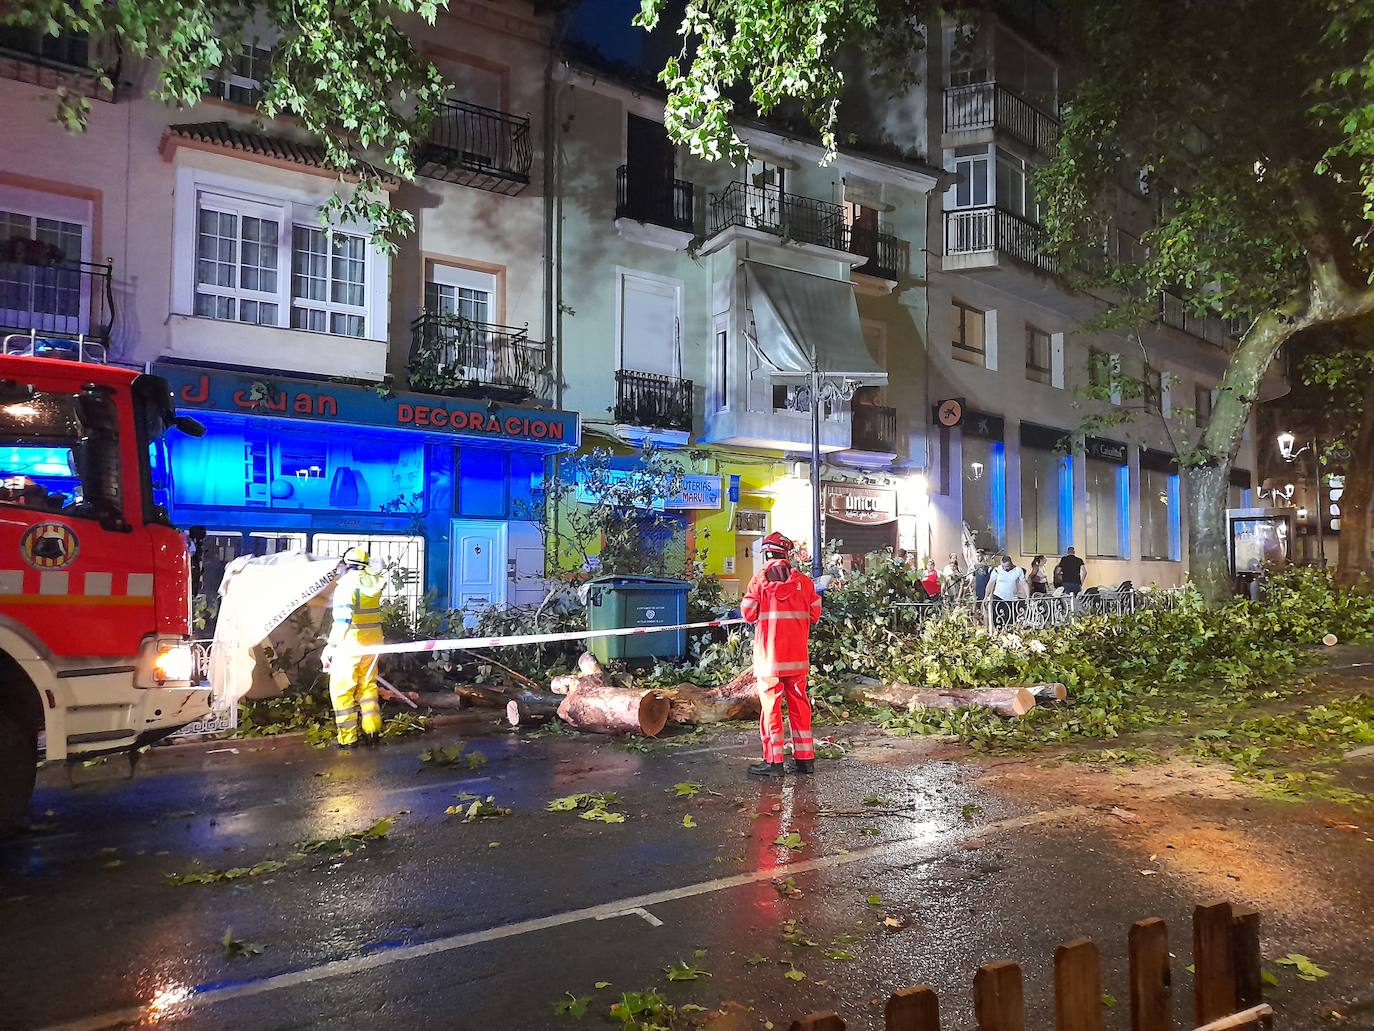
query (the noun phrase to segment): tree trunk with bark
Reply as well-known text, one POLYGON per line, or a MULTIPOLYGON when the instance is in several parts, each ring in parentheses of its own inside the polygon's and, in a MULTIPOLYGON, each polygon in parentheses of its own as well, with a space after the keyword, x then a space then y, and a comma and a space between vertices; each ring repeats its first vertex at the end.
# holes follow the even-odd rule
POLYGON ((667 722, 671 704, 668 698, 658 691, 616 687, 608 684, 596 677, 584 677, 578 688, 564 697, 557 711, 559 717, 576 728, 601 733, 641 734, 653 738, 662 731, 667 722))
MULTIPOLYGON (((1341 527, 1335 582, 1341 587, 1374 586, 1374 558, 1371 554, 1371 524, 1374 520, 1374 376, 1366 389, 1360 425, 1352 452, 1353 456, 1345 478, 1344 491, 1340 501, 1341 527)), ((1318 513, 1318 518, 1324 518, 1324 513, 1318 513)))

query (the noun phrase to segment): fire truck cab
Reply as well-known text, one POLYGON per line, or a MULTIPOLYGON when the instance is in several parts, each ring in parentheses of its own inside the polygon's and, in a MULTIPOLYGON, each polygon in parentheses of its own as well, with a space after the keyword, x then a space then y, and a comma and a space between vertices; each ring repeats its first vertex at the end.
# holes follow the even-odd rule
POLYGON ((173 412, 169 387, 160 377, 88 361, 80 347, 61 358, 34 356, 33 338, 25 335, 27 355, 15 356, 8 340, 0 352, 0 837, 23 826, 38 763, 136 750, 207 714, 209 689, 197 685, 190 641, 190 563, 186 541, 170 522, 166 504, 169 481, 161 439, 169 429, 203 433, 198 424, 173 412))

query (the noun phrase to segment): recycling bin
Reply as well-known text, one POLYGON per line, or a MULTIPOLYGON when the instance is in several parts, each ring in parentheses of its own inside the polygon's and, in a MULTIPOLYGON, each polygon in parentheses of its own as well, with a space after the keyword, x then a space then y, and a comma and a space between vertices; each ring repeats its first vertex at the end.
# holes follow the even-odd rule
MULTIPOLYGON (((625 576, 609 575, 593 579, 587 585, 587 625, 589 630, 664 627, 686 623, 687 597, 692 585, 685 580, 644 576, 625 576)), ((589 643, 592 654, 601 662, 647 659, 682 659, 687 651, 687 631, 674 631, 593 638, 589 643)))

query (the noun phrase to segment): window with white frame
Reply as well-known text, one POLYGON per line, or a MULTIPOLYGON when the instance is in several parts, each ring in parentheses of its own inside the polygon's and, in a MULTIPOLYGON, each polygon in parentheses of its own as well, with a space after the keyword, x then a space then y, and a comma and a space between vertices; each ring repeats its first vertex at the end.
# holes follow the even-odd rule
POLYGON ((356 337, 366 335, 366 241, 363 237, 315 227, 295 225, 292 238, 292 328, 356 337))
POLYGON ((264 325, 280 325, 279 259, 282 216, 281 210, 228 197, 202 194, 197 214, 195 297, 194 313, 199 316, 264 325))
POLYGON ((986 150, 972 152, 956 151, 953 161, 953 170, 959 178, 947 200, 955 208, 985 207, 989 202, 989 180, 990 158, 986 150))
POLYGON ((195 194, 194 267, 189 300, 192 313, 199 317, 363 338, 378 320, 368 237, 356 229, 324 228, 318 224, 319 205, 290 200, 253 198, 233 190, 200 190, 195 194))
POLYGON ((89 234, 87 224, 58 217, 46 217, 17 194, 12 198, 0 193, 0 317, 4 324, 15 326, 35 324, 33 316, 46 316, 39 322, 66 331, 84 331, 88 329, 83 311, 83 290, 90 290, 77 268, 87 258, 89 234))
POLYGON ((1031 179, 1036 167, 1020 157, 998 147, 996 154, 996 206, 1032 222, 1039 223, 1039 207, 1034 192, 1031 179))
POLYGON ((952 356, 958 360, 978 365, 986 365, 986 335, 985 312, 966 305, 957 300, 951 300, 951 334, 952 356))
POLYGON ((245 42, 227 67, 206 79, 209 95, 221 99, 245 106, 255 107, 262 98, 265 82, 269 74, 272 58, 272 49, 245 42))

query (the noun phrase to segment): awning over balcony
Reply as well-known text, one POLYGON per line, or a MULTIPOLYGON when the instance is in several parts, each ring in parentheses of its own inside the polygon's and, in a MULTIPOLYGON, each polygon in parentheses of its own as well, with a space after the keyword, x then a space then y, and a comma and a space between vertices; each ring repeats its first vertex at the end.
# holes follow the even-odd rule
POLYGON ((853 286, 848 282, 746 260, 740 264, 747 283, 747 297, 757 335, 755 344, 776 378, 808 377, 815 363, 828 377, 849 379, 860 384, 884 384, 888 376, 867 351, 863 338, 853 286))

